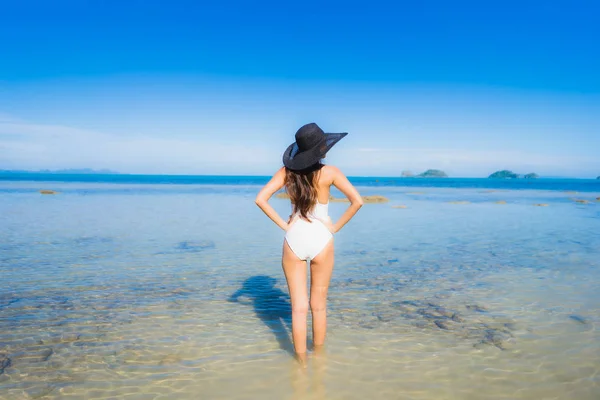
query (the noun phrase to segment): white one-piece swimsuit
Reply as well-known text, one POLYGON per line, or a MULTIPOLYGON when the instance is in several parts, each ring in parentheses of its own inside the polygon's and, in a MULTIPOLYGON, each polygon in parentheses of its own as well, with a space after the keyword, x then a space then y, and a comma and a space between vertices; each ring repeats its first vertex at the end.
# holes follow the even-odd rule
POLYGON ((314 208, 307 215, 310 222, 302 218, 297 214, 294 215, 290 227, 285 234, 285 238, 290 248, 300 260, 312 260, 322 251, 331 239, 333 235, 322 221, 328 219, 328 203, 324 204, 317 202, 314 208))

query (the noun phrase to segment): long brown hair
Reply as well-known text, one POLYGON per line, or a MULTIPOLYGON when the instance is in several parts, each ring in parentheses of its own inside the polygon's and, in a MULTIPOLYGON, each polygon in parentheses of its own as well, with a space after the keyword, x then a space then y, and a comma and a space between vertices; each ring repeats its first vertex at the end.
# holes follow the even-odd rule
POLYGON ((293 208, 293 213, 299 213, 302 218, 308 220, 308 213, 315 205, 317 201, 317 185, 319 173, 323 165, 319 163, 314 166, 304 171, 295 171, 285 168, 286 173, 285 180, 285 189, 291 200, 293 208))

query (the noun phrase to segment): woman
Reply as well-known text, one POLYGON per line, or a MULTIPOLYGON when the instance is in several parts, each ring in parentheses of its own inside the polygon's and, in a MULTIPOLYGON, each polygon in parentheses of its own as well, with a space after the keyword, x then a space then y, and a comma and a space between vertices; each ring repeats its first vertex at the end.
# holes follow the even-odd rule
POLYGON ((324 133, 314 122, 301 127, 295 134, 296 141, 289 146, 283 155, 283 166, 261 190, 256 198, 256 203, 271 220, 286 232, 283 247, 282 264, 290 294, 292 310, 292 335, 297 358, 303 363, 306 359, 307 316, 309 304, 307 285, 306 261, 310 262, 311 281, 310 294, 310 305, 313 321, 313 342, 316 350, 324 344, 326 332, 326 304, 327 294, 334 263, 334 251, 333 236, 353 217, 363 204, 361 196, 340 170, 333 166, 322 165, 321 161, 334 144, 343 138, 348 133, 324 133), (350 201, 350 205, 337 222, 333 223, 328 214, 328 208, 330 189, 332 185, 341 191, 350 201), (283 187, 289 195, 292 203, 292 214, 287 222, 269 205, 268 201, 272 195, 283 187))

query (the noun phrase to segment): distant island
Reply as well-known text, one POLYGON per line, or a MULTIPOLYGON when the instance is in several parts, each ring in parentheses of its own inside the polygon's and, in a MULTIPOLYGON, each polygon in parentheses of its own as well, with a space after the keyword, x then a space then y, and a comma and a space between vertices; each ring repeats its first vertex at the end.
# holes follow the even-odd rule
MULTIPOLYGON (((497 171, 490 175, 488 178, 497 179, 515 179, 520 178, 520 175, 513 172, 509 170, 500 170, 502 171, 497 171)), ((522 176, 525 179, 535 179, 539 178, 539 175, 535 173, 529 173, 522 176)))
POLYGON ((519 175, 512 172, 513 171, 507 170, 500 170, 502 171, 497 171, 490 175, 489 178, 500 179, 515 179, 519 177, 519 175))
POLYGON ((414 175, 412 171, 408 170, 404 170, 403 172, 402 170, 401 176, 404 177, 413 177, 414 175))
POLYGON ((82 169, 71 169, 49 170, 47 169, 34 171, 28 170, 0 170, 0 173, 5 173, 12 174, 10 173, 29 174, 90 174, 119 174, 119 172, 114 171, 106 169, 95 170, 88 168, 84 168, 82 169))
POLYGON ((430 169, 418 175, 420 177, 433 177, 446 178, 449 176, 443 171, 434 169, 430 169))
POLYGON ((599 175, 596 179, 600 180, 600 176, 599 175))

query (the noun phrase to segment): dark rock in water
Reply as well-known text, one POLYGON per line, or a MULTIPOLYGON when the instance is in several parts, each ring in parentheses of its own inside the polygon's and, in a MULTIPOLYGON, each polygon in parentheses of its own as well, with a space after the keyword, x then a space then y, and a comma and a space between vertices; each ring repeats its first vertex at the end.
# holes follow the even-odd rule
POLYGON ((11 366, 11 359, 5 354, 0 354, 0 375, 4 373, 5 368, 7 368, 11 366))
POLYGON ((428 303, 428 304, 434 312, 440 315, 441 316, 448 318, 452 318, 455 313, 456 312, 447 309, 439 305, 432 303, 428 303))
POLYGON ((442 320, 435 320, 434 322, 436 326, 438 326, 440 329, 449 330, 450 328, 447 322, 446 322, 442 320))
POLYGON ((39 192, 42 194, 56 194, 59 192, 52 190, 40 190, 39 192))
POLYGON ((361 321, 360 323, 359 321, 359 326, 366 329, 374 329, 377 327, 372 323, 370 323, 365 321, 361 321))
POLYGON ((420 308, 422 309, 418 309, 417 312, 419 314, 423 317, 430 320, 434 320, 439 318, 440 316, 439 314, 430 312, 428 309, 426 309, 420 308))
POLYGON ((215 247, 214 242, 206 240, 206 241, 195 242, 185 241, 178 243, 175 249, 187 251, 194 252, 200 251, 208 249, 214 249, 215 247))
POLYGON ((461 323, 466 321, 461 317, 461 316, 456 313, 454 313, 451 318, 453 321, 461 323))
POLYGON ((487 308, 486 308, 482 306, 476 305, 470 304, 472 305, 467 305, 465 306, 467 309, 479 312, 486 312, 488 311, 487 308))
POLYGON ((577 315, 573 314, 575 315, 570 315, 569 318, 581 324, 588 324, 588 322, 584 317, 577 315))
POLYGON ((485 331, 485 335, 481 343, 495 346, 501 350, 507 350, 507 342, 512 336, 504 332, 498 330, 492 329, 488 329, 485 331))
POLYGON ((379 321, 384 322, 389 322, 393 320, 396 315, 391 313, 381 312, 377 312, 379 313, 373 313, 374 317, 375 315, 379 321))
POLYGON ((384 203, 389 201, 389 199, 384 196, 378 195, 372 195, 368 196, 362 196, 363 201, 365 204, 374 203, 384 203))
POLYGON ((415 308, 419 307, 419 303, 415 301, 411 300, 403 300, 405 301, 400 301, 391 303, 393 306, 398 307, 404 306, 404 307, 408 306, 412 306, 413 309, 417 309, 415 308))

